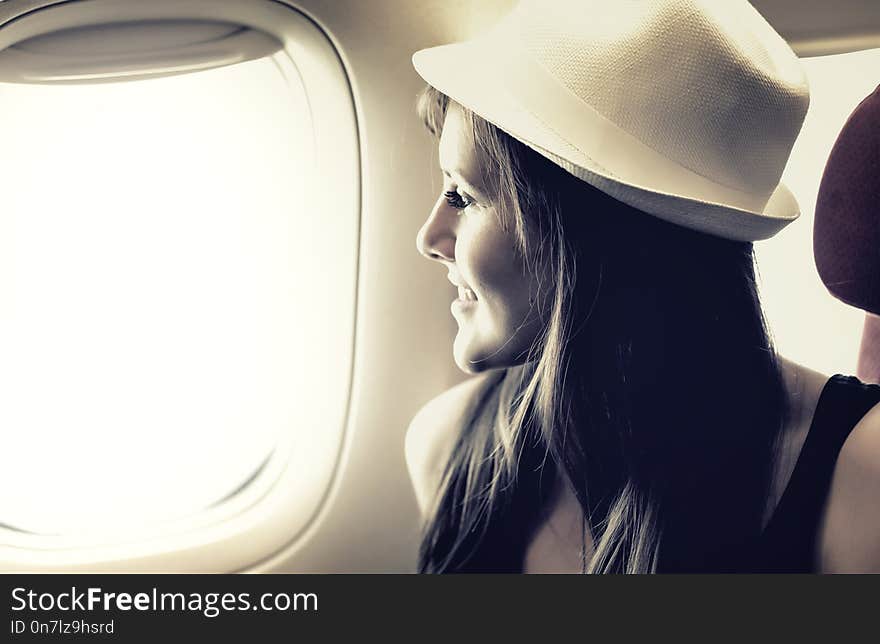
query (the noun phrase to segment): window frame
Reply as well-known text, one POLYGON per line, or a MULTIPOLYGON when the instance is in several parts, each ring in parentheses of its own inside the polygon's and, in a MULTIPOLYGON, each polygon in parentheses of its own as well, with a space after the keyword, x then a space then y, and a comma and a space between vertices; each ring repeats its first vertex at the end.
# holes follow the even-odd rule
POLYGON ((43 18, 63 21, 64 26, 82 26, 127 20, 184 19, 223 20, 264 31, 280 39, 285 47, 272 57, 280 72, 291 82, 301 83, 312 111, 316 145, 316 177, 322 182, 318 216, 342 219, 354 224, 340 240, 339 256, 331 261, 351 277, 352 293, 340 293, 340 315, 345 322, 349 352, 344 378, 344 404, 332 422, 336 427, 315 429, 338 432, 334 462, 321 472, 320 483, 306 501, 290 464, 294 437, 291 433, 282 437, 272 454, 241 489, 213 506, 184 519, 157 526, 155 530, 96 543, 90 538, 34 535, 0 525, 0 570, 7 572, 131 571, 136 572, 234 572, 244 570, 302 541, 321 515, 338 479, 340 461, 348 439, 357 308, 361 191, 360 147, 357 114, 350 80, 341 56, 327 33, 308 16, 282 0, 213 0, 210 4, 193 0, 156 0, 146 3, 113 0, 41 0, 13 7, 0 3, 0 49, 31 35, 43 18))

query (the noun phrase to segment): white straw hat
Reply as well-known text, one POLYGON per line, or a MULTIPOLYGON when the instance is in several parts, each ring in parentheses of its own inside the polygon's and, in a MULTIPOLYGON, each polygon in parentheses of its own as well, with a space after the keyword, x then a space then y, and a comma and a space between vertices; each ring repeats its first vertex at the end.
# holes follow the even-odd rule
POLYGON ((808 86, 796 54, 746 0, 524 0, 490 30, 469 41, 420 50, 413 55, 414 68, 431 85, 581 179, 625 203, 670 222, 729 239, 748 241, 768 238, 799 216, 798 203, 780 179, 809 104, 808 86))

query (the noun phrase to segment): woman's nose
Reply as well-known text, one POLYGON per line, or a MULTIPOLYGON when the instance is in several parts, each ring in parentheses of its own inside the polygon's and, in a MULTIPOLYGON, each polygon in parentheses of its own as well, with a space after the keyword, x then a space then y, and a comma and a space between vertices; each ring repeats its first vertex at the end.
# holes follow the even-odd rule
POLYGON ((435 205, 432 211, 418 233, 416 243, 419 252, 428 259, 450 262, 454 260, 455 239, 454 222, 455 213, 450 213, 452 207, 447 204, 445 199, 441 197, 435 205))

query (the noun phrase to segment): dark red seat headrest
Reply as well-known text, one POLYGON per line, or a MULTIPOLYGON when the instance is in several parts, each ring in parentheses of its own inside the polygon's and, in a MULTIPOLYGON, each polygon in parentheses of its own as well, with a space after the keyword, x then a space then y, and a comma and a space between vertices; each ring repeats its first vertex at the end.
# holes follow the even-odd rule
POLYGON ((862 101, 846 122, 830 154, 821 182, 816 205, 813 242, 816 264, 821 279, 832 294, 843 302, 872 313, 880 314, 880 86, 874 92, 862 101))

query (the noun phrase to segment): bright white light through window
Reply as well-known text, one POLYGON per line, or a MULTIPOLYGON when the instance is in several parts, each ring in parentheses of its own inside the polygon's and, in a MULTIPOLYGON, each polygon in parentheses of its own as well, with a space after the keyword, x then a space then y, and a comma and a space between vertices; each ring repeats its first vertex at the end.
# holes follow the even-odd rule
POLYGON ((763 303, 780 352, 791 359, 826 373, 855 373, 864 313, 833 298, 821 282, 815 267, 812 248, 813 216, 822 173, 832 147, 845 122, 856 106, 880 84, 880 48, 856 53, 803 59, 811 88, 811 103, 803 129, 794 148, 783 178, 799 201, 802 211, 801 217, 772 239, 754 244, 761 278, 763 303))
POLYGON ((272 452, 280 433, 300 427, 310 356, 306 352, 325 307, 328 288, 310 253, 315 223, 309 221, 314 147, 308 105, 301 86, 290 86, 271 58, 220 69, 154 80, 82 86, 0 85, 0 180, 3 194, 0 228, 0 523, 41 534, 77 534, 136 528, 187 516, 218 502, 244 484, 272 452))

